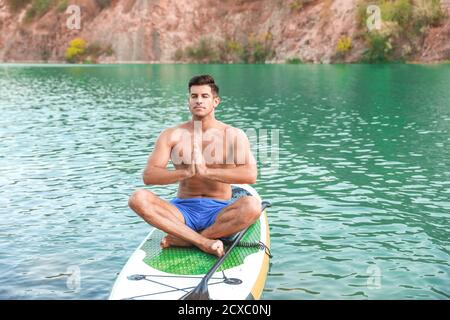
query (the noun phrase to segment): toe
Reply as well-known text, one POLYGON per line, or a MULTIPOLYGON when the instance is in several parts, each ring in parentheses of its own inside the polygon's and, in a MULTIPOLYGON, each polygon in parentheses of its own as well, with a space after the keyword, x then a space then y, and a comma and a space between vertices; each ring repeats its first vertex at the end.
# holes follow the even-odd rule
POLYGON ((212 247, 219 257, 223 255, 224 254, 223 243, 220 241, 216 241, 213 245, 212 247))
POLYGON ((162 249, 163 248, 167 248, 169 246, 168 242, 167 237, 164 237, 161 241, 160 245, 162 249))

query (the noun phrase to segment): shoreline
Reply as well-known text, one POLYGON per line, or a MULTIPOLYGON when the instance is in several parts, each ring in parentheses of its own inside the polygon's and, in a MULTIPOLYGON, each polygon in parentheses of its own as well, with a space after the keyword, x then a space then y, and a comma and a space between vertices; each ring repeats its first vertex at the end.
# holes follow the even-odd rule
POLYGON ((168 61, 126 61, 90 63, 69 63, 61 61, 26 60, 22 61, 0 61, 0 66, 29 65, 36 65, 81 66, 102 66, 125 65, 199 65, 441 65, 450 64, 450 60, 445 60, 428 62, 418 61, 412 61, 396 62, 398 61, 376 63, 358 62, 347 63, 343 62, 331 63, 312 63, 308 62, 296 63, 288 63, 284 61, 270 61, 263 63, 198 63, 190 62, 168 61))

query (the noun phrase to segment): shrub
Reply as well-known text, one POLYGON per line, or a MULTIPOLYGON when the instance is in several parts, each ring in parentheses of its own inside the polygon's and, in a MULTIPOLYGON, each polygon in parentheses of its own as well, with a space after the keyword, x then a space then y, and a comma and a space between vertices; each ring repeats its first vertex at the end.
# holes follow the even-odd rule
POLYGON ((290 9, 294 11, 298 11, 303 8, 303 2, 300 0, 296 0, 292 1, 289 5, 290 9))
POLYGON ((371 32, 366 35, 366 40, 368 45, 368 49, 366 51, 363 56, 363 61, 371 63, 376 63, 389 61, 391 59, 392 47, 389 36, 384 35, 378 32, 371 32))
POLYGON ((59 0, 58 4, 57 5, 57 10, 60 12, 65 12, 69 4, 68 0, 59 0))
POLYGON ((46 62, 47 62, 51 55, 51 51, 47 48, 45 48, 41 50, 41 59, 46 62))
POLYGON ((251 62, 258 63, 263 63, 272 56, 272 54, 271 50, 266 47, 264 43, 258 42, 253 45, 253 61, 251 62))
POLYGON ((299 58, 290 58, 286 60, 285 63, 290 64, 301 64, 304 62, 299 58))
POLYGON ((351 46, 351 38, 347 36, 341 36, 338 40, 338 41, 336 49, 337 53, 341 54, 345 54, 350 50, 351 46))
POLYGON ((243 47, 241 55, 241 60, 246 63, 265 63, 265 61, 273 57, 275 53, 272 42, 273 38, 272 34, 269 32, 261 36, 257 37, 252 34, 248 35, 247 39, 243 47))
POLYGON ((101 46, 98 44, 94 43, 86 47, 86 55, 98 56, 102 54, 103 50, 101 46))
POLYGON ((216 61, 217 61, 217 54, 213 47, 210 39, 201 39, 199 43, 196 47, 188 47, 186 50, 186 54, 188 58, 190 58, 196 62, 205 63, 210 63, 216 61))
POLYGON ((76 38, 70 42, 69 46, 66 50, 65 54, 65 58, 68 62, 72 63, 81 61, 86 52, 86 48, 87 44, 85 40, 81 38, 76 38))
POLYGON ((112 56, 114 53, 114 51, 112 47, 110 46, 109 46, 105 49, 104 53, 108 56, 112 56))
POLYGON ((174 59, 175 61, 179 61, 183 60, 184 54, 184 53, 182 49, 177 49, 174 54, 174 59))
POLYGON ((223 62, 240 62, 242 53, 243 47, 239 42, 234 39, 228 38, 218 44, 219 60, 223 62))
POLYGON ((45 14, 50 8, 51 2, 51 0, 33 0, 31 6, 28 10, 26 14, 26 20, 29 21, 37 17, 38 18, 45 14))
POLYGON ((289 3, 289 6, 292 11, 298 11, 300 10, 307 4, 314 1, 315 0, 293 0, 293 1, 289 3))
POLYGON ((396 0, 392 1, 388 0, 384 0, 380 2, 381 15, 383 20, 397 22, 401 26, 405 28, 411 23, 413 16, 413 5, 411 0, 396 0))
POLYGON ((84 52, 78 48, 70 47, 68 49, 67 47, 65 54, 65 58, 68 62, 73 63, 77 61, 82 53, 84 52))
POLYGON ((97 63, 98 58, 103 55, 111 56, 114 52, 111 46, 104 47, 97 43, 94 43, 87 46, 84 53, 81 58, 83 59, 83 63, 97 63))
POLYGON ((73 47, 80 49, 86 49, 87 43, 84 39, 80 38, 75 38, 70 42, 70 46, 73 47))
POLYGON ((36 13, 37 16, 39 17, 46 13, 50 7, 51 3, 51 0, 33 0, 31 9, 34 9, 36 13))

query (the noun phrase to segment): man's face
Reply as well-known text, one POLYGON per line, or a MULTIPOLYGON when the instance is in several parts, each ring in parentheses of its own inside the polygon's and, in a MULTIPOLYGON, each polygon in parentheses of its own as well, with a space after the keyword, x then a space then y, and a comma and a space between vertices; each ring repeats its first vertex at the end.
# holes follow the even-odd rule
POLYGON ((190 90, 189 99, 189 107, 191 114, 198 117, 198 118, 202 118, 208 115, 216 108, 220 101, 220 97, 214 97, 211 89, 209 85, 201 85, 197 86, 192 86, 190 90))

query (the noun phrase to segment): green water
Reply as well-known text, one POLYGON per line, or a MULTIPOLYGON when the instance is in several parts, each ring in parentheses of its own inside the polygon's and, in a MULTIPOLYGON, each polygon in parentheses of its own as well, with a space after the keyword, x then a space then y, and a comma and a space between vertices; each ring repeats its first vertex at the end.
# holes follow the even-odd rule
MULTIPOLYGON (((263 299, 450 299, 449 231, 450 201, 450 65, 421 66, 417 65, 181 65, 55 66, 2 65, 0 71, 0 299, 106 299, 116 277, 129 256, 149 231, 149 227, 127 208, 127 198, 134 189, 142 187, 141 174, 155 139, 161 130, 189 118, 186 102, 186 82, 194 74, 211 73, 221 87, 222 102, 217 111, 220 120, 246 130, 252 127, 259 135, 264 128, 270 133, 279 130, 279 152, 269 164, 260 155, 266 148, 260 135, 257 146, 260 174, 255 187, 263 198, 272 201, 273 207, 268 211, 271 229, 273 257, 263 299)), ((175 186, 149 188, 168 199, 174 196, 175 186)))

